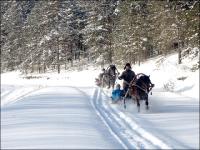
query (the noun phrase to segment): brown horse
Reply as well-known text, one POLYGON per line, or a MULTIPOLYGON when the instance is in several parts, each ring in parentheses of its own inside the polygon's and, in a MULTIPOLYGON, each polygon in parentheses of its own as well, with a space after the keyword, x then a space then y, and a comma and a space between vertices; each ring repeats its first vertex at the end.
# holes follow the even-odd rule
POLYGON ((138 112, 140 111, 140 100, 145 100, 146 108, 147 109, 149 109, 148 103, 149 105, 148 99, 148 95, 150 91, 151 91, 154 86, 155 85, 151 83, 150 76, 148 76, 142 73, 138 74, 136 76, 131 82, 129 86, 129 92, 132 97, 133 97, 134 101, 135 104, 135 100, 137 102, 138 112))
POLYGON ((108 88, 112 87, 113 90, 114 88, 115 82, 117 78, 117 76, 119 73, 115 65, 110 65, 107 69, 103 77, 103 86, 106 86, 104 85, 108 86, 108 88))

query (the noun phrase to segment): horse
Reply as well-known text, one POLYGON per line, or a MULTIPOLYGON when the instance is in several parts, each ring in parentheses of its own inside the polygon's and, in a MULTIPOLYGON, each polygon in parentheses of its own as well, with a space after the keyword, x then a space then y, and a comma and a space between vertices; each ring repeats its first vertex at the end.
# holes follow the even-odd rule
POLYGON ((102 87, 104 87, 108 86, 109 88, 109 82, 110 78, 108 73, 107 72, 103 75, 102 80, 102 87))
POLYGON ((135 104, 135 100, 137 103, 138 112, 140 112, 140 100, 145 100, 146 110, 150 109, 149 108, 148 95, 149 93, 155 85, 151 83, 150 76, 150 75, 148 76, 142 73, 138 73, 140 74, 137 74, 135 78, 130 82, 129 87, 129 91, 130 89, 129 93, 133 99, 135 104))
POLYGON ((103 88, 106 84, 107 85, 109 89, 111 86, 113 90, 114 89, 115 83, 117 77, 117 73, 119 73, 115 65, 110 65, 107 69, 105 74, 104 75, 102 81, 103 79, 103 88))

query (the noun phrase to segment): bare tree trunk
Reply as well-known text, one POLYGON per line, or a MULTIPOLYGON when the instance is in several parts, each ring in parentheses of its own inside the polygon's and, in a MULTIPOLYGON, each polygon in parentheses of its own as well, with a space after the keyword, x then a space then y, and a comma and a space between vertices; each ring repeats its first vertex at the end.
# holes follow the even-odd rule
POLYGON ((73 60, 71 58, 71 67, 73 67, 73 60))
POLYGON ((178 38, 178 64, 181 64, 181 50, 180 43, 179 30, 179 26, 178 28, 178 32, 177 30, 178 34, 177 32, 178 38))
POLYGON ((46 66, 44 62, 43 67, 43 71, 45 74, 46 70, 46 66))
POLYGON ((32 62, 31 69, 31 73, 35 72, 34 71, 34 66, 32 62))
POLYGON ((57 69, 59 74, 60 72, 60 61, 59 63, 60 59, 59 56, 60 58, 59 45, 59 37, 57 37, 57 69))
POLYGON ((65 48, 65 70, 67 70, 67 52, 65 48))
POLYGON ((38 72, 41 73, 41 70, 40 63, 38 63, 38 72))
MULTIPOLYGON (((111 42, 111 37, 110 37, 110 45, 109 45, 109 62, 110 62, 110 64, 112 64, 112 42, 111 42)), ((111 35, 110 35, 111 36, 111 35)))

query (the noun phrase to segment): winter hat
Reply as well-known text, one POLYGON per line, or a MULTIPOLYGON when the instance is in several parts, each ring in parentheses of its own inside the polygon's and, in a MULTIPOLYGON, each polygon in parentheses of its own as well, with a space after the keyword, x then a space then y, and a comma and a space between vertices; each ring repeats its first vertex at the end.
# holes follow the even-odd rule
POLYGON ((110 67, 111 68, 113 69, 116 68, 114 64, 111 64, 110 67))
POLYGON ((117 84, 116 87, 116 89, 120 89, 121 85, 120 87, 120 84, 117 84))
POLYGON ((125 67, 124 68, 125 71, 127 65, 129 67, 131 68, 131 67, 130 63, 126 63, 125 67))

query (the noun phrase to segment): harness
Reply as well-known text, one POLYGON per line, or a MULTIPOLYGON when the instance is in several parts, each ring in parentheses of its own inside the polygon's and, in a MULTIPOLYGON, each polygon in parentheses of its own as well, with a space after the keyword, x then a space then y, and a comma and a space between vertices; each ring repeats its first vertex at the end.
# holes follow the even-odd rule
POLYGON ((142 88, 142 87, 137 85, 134 83, 128 83, 127 81, 123 81, 128 85, 129 85, 129 87, 133 86, 137 87, 143 91, 148 94, 148 91, 147 90, 142 88))
POLYGON ((147 94, 151 91, 154 86, 155 85, 150 82, 150 85, 148 89, 148 87, 142 80, 141 84, 142 82, 142 86, 137 85, 135 81, 138 79, 140 79, 138 78, 142 76, 140 75, 146 75, 142 73, 140 73, 136 75, 130 83, 126 82, 128 81, 123 81, 128 85, 130 86, 128 87, 134 86, 145 92, 147 94))
MULTIPOLYGON (((127 81, 123 81, 128 85, 129 85, 129 88, 132 86, 134 86, 145 92, 145 94, 147 94, 151 91, 154 86, 155 85, 151 83, 151 80, 150 83, 149 89, 148 86, 143 82, 142 81, 142 86, 145 86, 145 88, 142 87, 136 84, 136 80, 139 79, 140 75, 144 75, 146 74, 140 73, 136 75, 133 80, 129 83, 127 81)), ((123 99, 124 103, 124 109, 126 109, 126 101, 125 103, 127 95, 129 91, 130 90, 128 89, 123 99)))
POLYGON ((144 89, 141 87, 135 84, 130 85, 133 86, 135 86, 142 90, 143 91, 147 94, 150 93, 145 89, 144 89))

